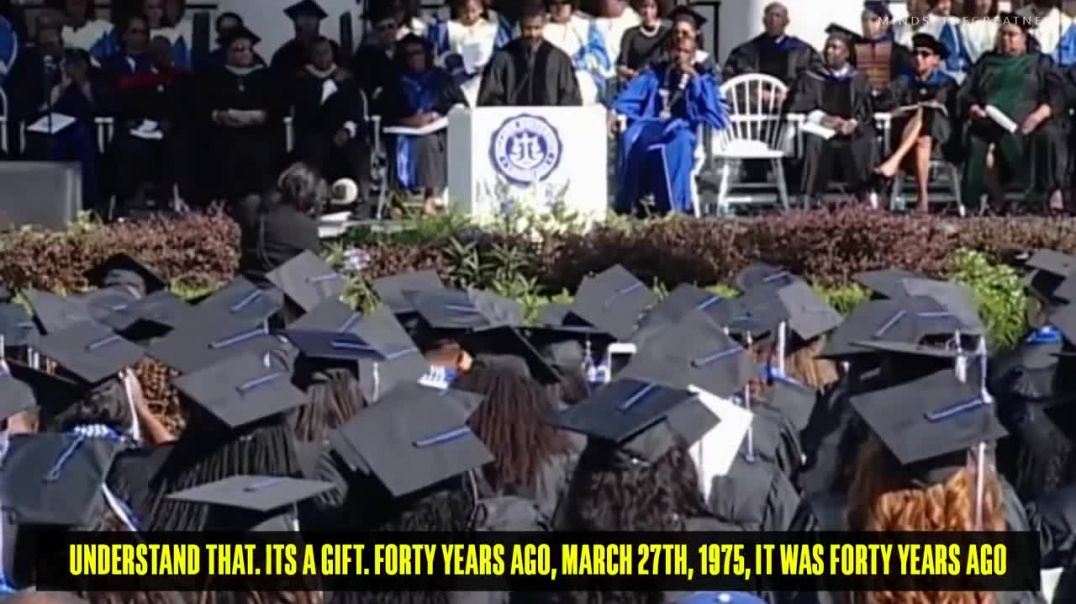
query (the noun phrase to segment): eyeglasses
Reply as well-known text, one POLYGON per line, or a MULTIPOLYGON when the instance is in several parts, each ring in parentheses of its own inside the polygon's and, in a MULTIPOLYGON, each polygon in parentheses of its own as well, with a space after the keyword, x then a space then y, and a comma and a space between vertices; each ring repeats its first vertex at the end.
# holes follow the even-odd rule
POLYGON ((927 50, 917 50, 915 53, 917 57, 924 58, 928 58, 936 55, 934 52, 927 50))

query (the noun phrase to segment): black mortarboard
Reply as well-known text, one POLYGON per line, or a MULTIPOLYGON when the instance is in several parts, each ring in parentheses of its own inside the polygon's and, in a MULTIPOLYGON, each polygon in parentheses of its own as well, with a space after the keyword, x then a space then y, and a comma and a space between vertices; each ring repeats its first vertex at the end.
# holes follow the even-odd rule
POLYGON ((749 334, 757 339, 769 333, 781 322, 787 319, 787 311, 774 294, 774 290, 766 288, 757 288, 736 298, 727 298, 706 307, 704 313, 717 325, 728 330, 729 334, 742 335, 749 334))
POLYGON ((25 346, 33 346, 40 334, 38 327, 30 315, 21 305, 13 303, 0 304, 0 335, 4 340, 4 346, 8 347, 25 346))
POLYGON ((1025 32, 1029 32, 1035 28, 1036 24, 1034 19, 1030 17, 1024 16, 1014 12, 1003 12, 998 14, 999 27, 1010 25, 1015 25, 1025 32))
POLYGON ((592 328, 586 327, 582 328, 568 327, 540 326, 522 328, 521 332, 548 363, 561 370, 581 368, 588 348, 592 356, 600 356, 615 339, 611 335, 601 332, 595 332, 592 328))
POLYGON ((336 450, 342 457, 355 456, 348 464, 354 469, 366 470, 375 475, 394 497, 400 497, 487 464, 493 460, 491 453, 467 425, 468 413, 464 407, 450 402, 454 390, 428 388, 418 391, 413 388, 403 388, 387 393, 384 401, 367 409, 340 428, 333 441, 347 445, 336 450))
POLYGON ((429 365, 425 358, 415 346, 414 342, 390 310, 386 307, 380 307, 373 312, 363 317, 356 327, 356 334, 379 349, 397 351, 390 360, 384 362, 368 359, 359 360, 359 377, 364 396, 368 402, 377 402, 383 393, 387 393, 397 385, 418 380, 428 369, 429 365), (399 351, 411 350, 411 353, 404 354, 399 351))
POLYGON ((90 284, 96 287, 103 288, 118 286, 132 287, 143 295, 167 288, 167 283, 152 270, 140 261, 125 253, 119 253, 112 256, 88 271, 85 275, 90 284))
POLYGON ((262 354, 278 349, 282 346, 281 341, 268 334, 263 321, 256 318, 233 318, 211 315, 204 324, 188 325, 174 330, 164 337, 152 343, 147 351, 151 357, 183 373, 195 371, 237 354, 247 352, 262 354))
POLYGON ((722 297, 687 283, 683 283, 678 286, 656 305, 647 312, 644 318, 639 322, 639 332, 675 323, 694 310, 704 310, 717 303, 723 301, 722 297))
POLYGON ((961 329, 963 333, 978 335, 984 333, 985 328, 977 312, 971 290, 965 285, 954 282, 925 279, 903 279, 904 286, 909 296, 923 296, 933 299, 954 315, 961 323, 961 329))
POLYGON ((354 333, 326 331, 309 331, 289 329, 281 334, 299 349, 301 353, 309 358, 336 361, 356 361, 363 359, 381 362, 389 362, 405 355, 419 354, 418 348, 411 344, 407 344, 394 346, 371 342, 354 333))
POLYGON ((548 326, 559 326, 563 324, 565 319, 569 314, 571 309, 571 305, 566 303, 549 303, 539 309, 536 324, 548 326))
POLYGON ((29 386, 37 403, 41 407, 54 413, 58 413, 81 400, 85 394, 85 388, 75 380, 42 371, 14 361, 7 361, 12 377, 29 386))
POLYGON ((935 36, 925 33, 918 33, 912 36, 912 49, 924 48, 939 56, 943 60, 949 57, 949 51, 947 47, 938 40, 935 36))
POLYGON ((807 426, 818 397, 818 392, 814 389, 800 383, 784 378, 778 378, 773 380, 767 393, 767 401, 770 407, 777 409, 781 412, 798 432, 803 431, 807 426))
POLYGON ((163 334, 189 319, 192 309, 184 300, 166 290, 160 290, 140 298, 135 297, 124 287, 111 287, 89 292, 80 296, 80 300, 85 306, 93 319, 136 340, 146 340, 163 334))
POLYGON ((166 498, 177 500, 242 510, 253 513, 260 522, 253 525, 240 527, 249 530, 285 529, 286 524, 272 522, 282 517, 287 517, 292 511, 295 504, 314 497, 335 488, 332 483, 281 476, 234 475, 224 479, 169 494, 166 498))
POLYGON ((888 0, 869 0, 864 3, 864 10, 868 11, 884 19, 892 19, 892 14, 889 8, 889 4, 888 0))
POLYGON ((381 300, 385 304, 396 314, 403 314, 417 312, 404 292, 413 291, 421 291, 440 290, 445 288, 436 271, 430 270, 406 272, 374 280, 372 287, 381 300))
POLYGON ((1076 305, 1065 305, 1056 309, 1049 317, 1049 323, 1058 329, 1066 341, 1071 345, 1076 345, 1076 305))
POLYGON ((502 326, 472 332, 461 337, 460 342, 462 347, 477 358, 487 355, 509 355, 520 358, 525 364, 529 376, 543 384, 553 384, 559 382, 560 374, 548 364, 539 352, 516 327, 502 326))
POLYGON ((834 36, 839 36, 847 40, 849 44, 857 44, 864 40, 863 36, 843 26, 834 23, 826 27, 825 32, 827 35, 834 36))
POLYGON ((52 333, 40 339, 36 348, 41 354, 53 360, 65 370, 89 384, 96 384, 137 363, 144 355, 143 349, 114 332, 108 327, 100 323, 87 321, 80 323, 61 331, 52 333))
POLYGON ((87 292, 76 297, 84 306, 93 319, 114 329, 119 330, 125 329, 137 321, 137 317, 126 312, 139 298, 125 287, 108 287, 87 292))
POLYGON ((344 292, 345 284, 343 276, 336 272, 319 256, 309 251, 304 251, 267 274, 265 278, 283 292, 286 298, 304 311, 311 310, 324 300, 338 298, 344 292))
POLYGON ((617 379, 601 388, 587 399, 561 413, 556 420, 557 427, 587 435, 613 445, 629 458, 649 462, 654 462, 674 446, 690 446, 718 423, 719 419, 688 390, 667 387, 656 383, 631 379, 617 379))
POLYGON ((0 285, 0 303, 6 303, 11 302, 14 297, 14 294, 11 289, 5 286, 0 285))
POLYGON ((1074 256, 1046 249, 1039 249, 1025 262, 1025 266, 1033 269, 1043 271, 1061 277, 1066 277, 1076 273, 1076 256, 1074 256))
POLYGON ((245 39, 250 41, 252 45, 258 44, 262 39, 243 24, 239 24, 224 32, 220 37, 220 42, 223 47, 228 47, 235 41, 239 39, 245 39))
POLYGON ((802 279, 784 267, 762 263, 753 263, 738 273, 735 279, 736 288, 745 293, 753 289, 762 288, 777 289, 802 279))
POLYGON ((804 341, 809 341, 832 330, 841 324, 843 317, 817 294, 812 288, 802 281, 798 281, 777 290, 777 297, 787 313, 788 327, 804 341))
POLYGON ((284 13, 288 16, 288 18, 294 20, 303 16, 312 16, 321 21, 329 16, 320 5, 313 0, 301 0, 301 1, 289 6, 284 9, 284 13))
POLYGON ((1025 286, 1044 300, 1051 301, 1055 298, 1070 301, 1076 293, 1076 280, 1063 289, 1062 286, 1067 279, 1076 273, 1076 257, 1051 250, 1042 249, 1037 251, 1025 262, 1025 266, 1031 269, 1025 280, 1025 286))
POLYGON ((0 476, 4 507, 12 511, 18 524, 72 527, 89 527, 96 523, 106 506, 102 491, 109 470, 122 445, 107 439, 98 439, 58 433, 15 436, 11 439, 0 476))
POLYGON ((700 29, 707 21, 707 19, 687 5, 680 5, 675 8, 665 16, 669 21, 674 23, 678 21, 686 21, 694 25, 695 29, 700 29))
POLYGON ((214 319, 210 315, 266 321, 283 307, 284 293, 275 288, 260 288, 245 278, 238 277, 197 304, 195 308, 200 319, 214 319))
POLYGON ((83 321, 87 321, 92 319, 88 309, 78 300, 39 290, 30 290, 24 293, 41 332, 48 333, 59 331, 83 321))
POLYGON ((333 298, 325 300, 299 318, 288 325, 288 329, 303 331, 322 331, 354 333, 363 317, 362 314, 338 299, 333 298))
POLYGON ((878 270, 862 272, 853 276, 854 281, 866 288, 876 295, 887 298, 899 298, 908 296, 902 280, 907 279, 915 279, 926 278, 920 273, 898 269, 883 269, 878 270))
POLYGON ((301 406, 307 402, 306 395, 292 385, 290 372, 267 363, 263 356, 254 354, 239 354, 194 372, 176 378, 171 382, 192 401, 219 419, 230 428, 238 428, 257 421, 301 406))
POLYGON ((473 289, 464 290, 445 289, 441 290, 411 291, 404 293, 423 320, 431 327, 438 330, 460 330, 464 331, 506 325, 518 325, 522 323, 522 308, 518 302, 491 293, 473 289))
POLYGON ((0 360, 0 420, 5 419, 22 411, 35 407, 38 391, 46 397, 54 393, 46 387, 34 388, 36 380, 22 370, 29 368, 14 362, 7 362, 0 360))
MULTIPOLYGON (((1062 281, 1051 292, 1053 297, 1064 302, 1072 302, 1076 301, 1076 276, 1069 276, 1062 281)), ((1030 283, 1028 287, 1032 287, 1030 283)))
POLYGON ((851 405, 899 462, 915 477, 931 478, 936 470, 964 466, 966 462, 965 450, 983 441, 993 441, 1007 434, 997 419, 992 405, 983 400, 977 379, 969 379, 966 383, 957 380, 951 368, 946 368, 919 379, 896 386, 851 397, 851 405))
POLYGON ((619 376, 663 384, 671 387, 684 389, 694 386, 726 399, 740 390, 757 371, 746 350, 728 336, 701 311, 695 310, 679 322, 651 339, 635 354, 619 376))
POLYGON ((898 299, 871 300, 858 305, 838 328, 830 335, 821 356, 834 357, 870 353, 878 349, 866 345, 873 341, 919 345, 925 337, 951 335, 962 328, 962 322, 935 300, 924 297, 907 297, 898 299))
POLYGON ((632 336, 643 313, 658 302, 657 296, 641 281, 619 264, 597 275, 585 279, 580 285, 565 324, 572 324, 574 317, 595 328, 599 329, 622 341, 626 341, 632 336))

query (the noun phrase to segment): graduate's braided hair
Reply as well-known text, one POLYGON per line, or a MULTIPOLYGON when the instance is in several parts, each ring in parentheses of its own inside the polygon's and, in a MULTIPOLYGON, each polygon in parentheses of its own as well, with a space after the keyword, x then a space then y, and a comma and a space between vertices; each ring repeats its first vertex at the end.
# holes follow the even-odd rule
POLYGON ((306 389, 309 399, 309 403, 300 407, 294 416, 294 431, 296 439, 303 442, 322 442, 326 440, 330 432, 338 428, 360 412, 365 406, 361 386, 353 371, 346 368, 323 368, 312 373, 306 389))
POLYGON ((46 406, 40 407, 41 432, 65 432, 82 425, 100 424, 121 432, 125 431, 131 426, 133 419, 131 408, 127 400, 127 393, 119 377, 112 377, 87 389, 82 397, 74 404, 60 410, 51 410, 46 406))

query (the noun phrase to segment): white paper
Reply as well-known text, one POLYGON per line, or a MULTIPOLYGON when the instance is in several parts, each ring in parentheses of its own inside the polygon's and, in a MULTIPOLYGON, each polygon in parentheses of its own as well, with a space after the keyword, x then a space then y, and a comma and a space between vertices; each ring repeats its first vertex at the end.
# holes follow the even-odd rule
POLYGON ((413 128, 401 126, 392 126, 384 128, 384 132, 388 134, 420 136, 436 132, 448 128, 448 121, 447 117, 442 117, 424 126, 417 128, 413 128))
POLYGON ((50 115, 46 115, 27 127, 27 131, 42 134, 56 134, 76 122, 76 118, 60 113, 52 113, 50 120, 50 115))
POLYGON ((491 46, 481 41, 474 41, 463 44, 461 50, 461 54, 465 70, 468 74, 477 72, 488 63, 492 55, 492 50, 491 46))
POLYGON ((727 475, 738 453, 752 421, 754 414, 741 406, 694 386, 689 386, 688 390, 694 394, 719 420, 718 424, 708 432, 697 442, 689 448, 689 453, 698 469, 700 491, 707 502, 714 477, 727 475))
POLYGON ((1012 133, 1016 131, 1019 125, 1002 111, 993 105, 987 105, 985 108, 986 115, 999 126, 1007 131, 1007 132, 1012 133))
POLYGON ((323 104, 334 94, 339 90, 334 80, 330 78, 323 82, 321 99, 319 103, 323 104))
POLYGON ((808 121, 801 124, 801 129, 803 132, 823 138, 824 140, 828 140, 832 138, 836 135, 836 131, 830 128, 808 121))
POLYGON ((146 140, 162 140, 163 136, 158 123, 152 120, 143 120, 138 126, 130 131, 130 135, 146 140))

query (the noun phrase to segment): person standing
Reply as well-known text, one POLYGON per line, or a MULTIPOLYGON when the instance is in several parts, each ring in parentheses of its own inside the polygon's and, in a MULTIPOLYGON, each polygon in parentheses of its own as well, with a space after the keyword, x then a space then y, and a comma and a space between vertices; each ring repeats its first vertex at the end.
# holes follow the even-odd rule
POLYGON ((669 25, 662 20, 671 11, 670 0, 641 0, 635 5, 641 19, 640 24, 627 30, 624 34, 620 43, 620 49, 616 64, 617 75, 625 82, 632 79, 653 61, 658 60, 664 41, 664 36, 669 30, 669 25))
POLYGON ((750 73, 760 73, 773 76, 790 86, 806 71, 821 64, 821 57, 811 46, 795 36, 785 35, 790 21, 787 7, 777 1, 765 7, 763 17, 764 33, 733 49, 722 72, 726 80, 739 75, 750 73))
MULTIPOLYGON (((271 58, 270 69, 277 81, 282 83, 291 82, 296 77, 306 64, 310 42, 319 36, 320 24, 328 15, 320 5, 313 0, 303 0, 286 8, 284 12, 293 23, 295 35, 293 39, 285 43, 271 58)), ((339 48, 333 42, 333 52, 334 58, 339 56, 339 48)))

